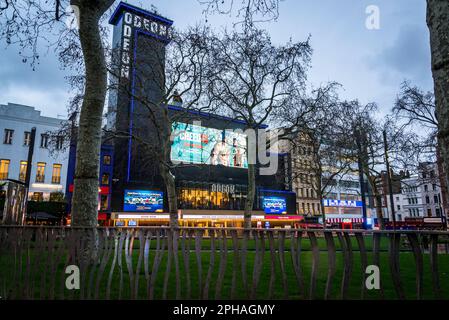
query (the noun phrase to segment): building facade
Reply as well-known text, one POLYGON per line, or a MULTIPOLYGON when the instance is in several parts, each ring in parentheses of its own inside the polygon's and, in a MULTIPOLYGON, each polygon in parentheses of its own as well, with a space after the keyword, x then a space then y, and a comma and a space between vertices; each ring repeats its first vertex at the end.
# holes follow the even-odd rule
POLYGON ((424 208, 422 199, 423 197, 423 186, 421 183, 419 176, 415 175, 405 179, 401 180, 401 193, 394 195, 395 208, 395 212, 397 221, 403 221, 406 217, 413 218, 420 218, 424 217, 424 208))
POLYGON ((292 187, 296 194, 296 204, 298 213, 307 216, 321 216, 321 205, 319 195, 317 189, 319 186, 319 178, 314 169, 317 163, 313 145, 307 135, 301 134, 296 140, 290 151, 292 156, 292 187))
POLYGON ((6 105, 0 105, 0 134, 2 134, 2 140, 0 146, 0 180, 5 180, 10 179, 25 182, 28 160, 28 151, 30 147, 32 128, 36 128, 30 180, 30 186, 28 196, 29 200, 42 201, 47 201, 65 192, 68 158, 68 151, 64 147, 64 136, 53 137, 51 132, 56 132, 61 126, 65 120, 49 117, 42 116, 39 111, 33 107, 11 103, 6 105))
MULTIPOLYGON (((151 117, 170 123, 173 140, 170 151, 170 174, 174 175, 179 221, 180 225, 193 226, 242 226, 244 207, 248 192, 248 175, 247 136, 243 131, 246 127, 245 122, 215 114, 182 108, 181 100, 171 104, 161 103, 162 89, 160 81, 154 74, 161 74, 165 61, 165 47, 170 40, 172 21, 155 13, 121 2, 109 21, 113 26, 113 61, 120 62, 114 66, 107 116, 107 131, 124 133, 119 135, 107 134, 103 137, 99 198, 100 216, 105 210, 115 225, 160 225, 169 223, 169 206, 166 186, 161 174, 157 152, 161 152, 157 136, 160 132, 151 117), (104 162, 104 156, 113 159, 104 162), (154 106, 149 110, 148 105, 154 106)), ((279 165, 276 173, 265 176, 256 173, 256 192, 253 214, 254 226, 268 226, 299 220, 296 214, 295 195, 285 176, 289 171, 289 155, 280 153, 275 155, 279 165)), ((70 192, 74 166, 72 159, 70 167, 68 188, 70 192)), ((71 154, 75 154, 76 145, 72 145, 71 154)), ((266 125, 259 128, 265 130, 266 125)))
MULTIPOLYGON (((442 198, 442 189, 440 183, 437 164, 430 162, 424 162, 419 164, 418 173, 412 176, 407 175, 397 176, 400 181, 400 188, 399 193, 396 187, 393 190, 394 209, 396 221, 403 221, 409 218, 425 218, 440 217, 444 214, 442 198)), ((388 191, 384 190, 385 201, 384 216, 391 218, 392 210, 388 191)))
MULTIPOLYGON (((363 218, 361 191, 358 173, 356 163, 351 163, 350 169, 341 170, 342 172, 338 174, 333 174, 337 169, 332 169, 335 167, 324 164, 321 169, 319 167, 318 154, 313 144, 306 134, 301 134, 293 140, 284 140, 279 143, 279 148, 285 152, 290 152, 291 156, 291 169, 292 189, 296 194, 296 202, 297 212, 305 217, 314 217, 319 221, 323 221, 321 206, 322 204, 327 225, 337 228, 362 228, 363 218), (320 193, 322 193, 323 200, 321 205, 320 193)), ((371 210, 369 210, 368 216, 371 217, 371 210)))

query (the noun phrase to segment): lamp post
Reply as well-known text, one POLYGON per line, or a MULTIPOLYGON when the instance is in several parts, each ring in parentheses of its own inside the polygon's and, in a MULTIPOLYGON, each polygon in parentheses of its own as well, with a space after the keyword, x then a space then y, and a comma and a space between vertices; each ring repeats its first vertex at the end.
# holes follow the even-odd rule
POLYGON ((391 210, 392 217, 393 223, 393 230, 397 229, 396 228, 396 221, 394 205, 394 200, 392 187, 391 172, 389 162, 387 141, 386 130, 383 131, 384 147, 384 152, 386 165, 389 194, 391 210))
MULTIPOLYGON (((25 180, 25 184, 27 191, 27 202, 28 200, 28 193, 30 185, 31 172, 32 166, 32 162, 34 150, 35 139, 36 131, 36 126, 31 129, 30 137, 28 153, 27 159, 27 163, 25 180)), ((35 224, 37 224, 37 214, 35 214, 35 224)))
POLYGON ((366 206, 365 185, 363 170, 362 151, 362 149, 361 134, 359 129, 357 129, 355 133, 356 133, 356 140, 358 151, 358 171, 359 175, 360 191, 362 203, 362 209, 363 225, 363 229, 367 229, 367 213, 366 206))

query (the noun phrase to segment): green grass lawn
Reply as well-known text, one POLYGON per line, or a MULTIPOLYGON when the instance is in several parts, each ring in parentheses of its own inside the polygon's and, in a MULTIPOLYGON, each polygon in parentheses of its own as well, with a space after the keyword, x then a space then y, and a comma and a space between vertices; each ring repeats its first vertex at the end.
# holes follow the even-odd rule
MULTIPOLYGON (((22 253, 22 267, 21 269, 19 256, 9 253, 0 255, 0 296, 8 298, 18 298, 17 292, 21 293, 26 282, 26 259, 30 258, 32 274, 30 279, 32 298, 37 299, 41 298, 48 299, 51 280, 55 278, 55 297, 61 299, 81 298, 81 290, 64 290, 64 298, 61 293, 65 280, 64 268, 65 264, 65 252, 54 273, 48 268, 34 264, 37 260, 48 261, 53 257, 46 253, 38 254, 35 249, 22 253), (40 290, 41 283, 45 285, 45 290, 40 290)), ((304 239, 301 256, 301 267, 304 283, 303 292, 300 291, 291 260, 289 239, 285 241, 285 272, 289 299, 308 299, 312 266, 312 255, 308 239, 304 239)), ((271 291, 269 284, 272 276, 271 267, 272 257, 267 244, 263 260, 263 266, 257 288, 256 299, 284 299, 284 291, 278 253, 275 260, 274 284, 271 291)), ((198 266, 193 240, 190 244, 191 251, 189 255, 189 273, 185 268, 183 254, 178 254, 181 298, 201 299, 199 283, 198 266), (187 291, 189 282, 187 274, 189 274, 191 291, 189 296, 187 291)), ((241 261, 234 266, 234 252, 232 248, 232 241, 229 240, 225 273, 219 296, 222 300, 231 298, 233 270, 236 275, 236 285, 234 298, 239 299, 248 298, 242 279, 241 261)), ((166 273, 168 255, 165 250, 155 280, 154 287, 154 299, 163 299, 165 274, 168 274, 166 298, 176 299, 176 275, 174 262, 172 260, 170 271, 166 273)), ((117 261, 112 275, 110 299, 132 299, 130 280, 123 250, 121 272, 117 261), (120 291, 120 281, 123 285, 120 291)), ((415 259, 410 251, 402 251, 400 255, 400 269, 401 279, 407 299, 416 299, 415 259)), ((397 299, 391 278, 388 256, 388 239, 381 239, 380 270, 385 299, 397 299)), ((348 299, 360 299, 363 275, 360 262, 360 254, 357 250, 358 246, 354 238, 353 247, 353 269, 348 291, 348 299)), ((324 239, 318 239, 320 249, 315 298, 323 300, 328 270, 328 256, 324 239)), ((443 299, 449 298, 449 254, 438 254, 440 281, 443 299)), ((97 282, 98 266, 93 271, 87 270, 82 278, 83 298, 94 298, 95 286, 97 282), (88 297, 89 286, 91 293, 88 297), (89 284, 91 278, 93 285, 89 284)), ((203 291, 211 261, 210 240, 202 240, 201 265, 202 271, 201 275, 203 291)), ((343 259, 341 251, 337 251, 337 266, 332 288, 331 299, 339 299, 343 270, 343 259)), ((429 256, 426 252, 423 256, 424 264, 424 299, 434 299, 432 287, 432 274, 430 268, 429 256)), ((208 299, 216 298, 216 288, 221 258, 218 250, 215 254, 215 262, 211 269, 208 299)), ((246 274, 249 286, 251 285, 256 254, 254 241, 249 241, 246 263, 246 274)), ((99 299, 106 299, 106 289, 112 262, 112 255, 99 282, 99 299)), ((144 264, 142 260, 140 268, 137 299, 147 299, 147 284, 145 278, 144 264)), ((132 257, 132 270, 135 275, 139 257, 139 243, 135 242, 132 257)), ((366 292, 365 299, 381 299, 379 289, 366 292)), ((153 265, 155 251, 149 250, 149 270, 153 265)), ((371 250, 371 239, 365 238, 367 250, 371 250)), ((368 251, 368 264, 372 264, 372 252, 368 251)))

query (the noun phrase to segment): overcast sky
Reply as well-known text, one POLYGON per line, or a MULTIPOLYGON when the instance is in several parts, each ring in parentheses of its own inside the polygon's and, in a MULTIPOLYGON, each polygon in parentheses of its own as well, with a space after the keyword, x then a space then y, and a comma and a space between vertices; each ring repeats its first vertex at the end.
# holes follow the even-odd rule
MULTIPOLYGON (((281 44, 291 38, 295 41, 303 41, 310 33, 313 50, 312 65, 308 78, 315 87, 328 81, 337 81, 343 85, 342 98, 359 99, 362 103, 377 102, 385 114, 391 109, 402 81, 408 80, 426 90, 433 90, 430 62, 429 36, 426 24, 425 0, 420 0, 283 0, 280 5, 279 21, 259 25, 268 30, 274 42, 281 44), (367 17, 366 8, 370 5, 376 5, 380 10, 380 30, 369 30, 364 26, 367 17)), ((64 79, 65 71, 60 68, 57 58, 50 52, 42 56, 40 64, 34 72, 29 65, 23 63, 14 47, 6 47, 3 42, 0 46, 0 103, 14 102, 35 106, 46 116, 66 115, 66 108, 70 90, 64 79)), ((173 20, 176 27, 181 29, 206 20, 201 11, 205 8, 199 4, 198 0, 155 0, 151 1, 127 1, 133 4, 145 6, 148 10, 152 3, 160 13, 173 20)), ((215 28, 221 28, 233 20, 228 17, 215 15, 208 18, 208 23, 215 28)))

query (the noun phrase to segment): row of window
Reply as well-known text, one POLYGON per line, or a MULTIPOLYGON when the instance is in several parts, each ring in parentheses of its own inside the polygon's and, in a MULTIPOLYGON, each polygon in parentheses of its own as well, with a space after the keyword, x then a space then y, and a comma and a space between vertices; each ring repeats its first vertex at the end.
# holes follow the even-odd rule
POLYGON ((317 203, 303 203, 305 202, 301 203, 301 206, 299 206, 299 203, 297 204, 298 208, 300 214, 314 214, 312 215, 319 214, 320 212, 320 205, 317 203), (301 210, 302 208, 302 212, 301 210))
MULTIPOLYGON (((38 183, 45 183, 45 176, 46 162, 37 162, 35 182, 38 183)), ((8 159, 0 159, 0 180, 8 179, 9 174, 9 170, 10 160, 8 159)), ((61 180, 61 174, 62 164, 53 164, 52 171, 52 176, 51 183, 56 184, 60 184, 61 180)), ((26 178, 27 165, 27 161, 20 161, 19 175, 18 180, 24 182, 26 178)))
MULTIPOLYGON (((434 203, 437 204, 440 202, 440 196, 438 195, 434 195, 434 203)), ((427 194, 425 198, 426 200, 426 204, 430 204, 430 198, 427 194)))
MULTIPOLYGON (((432 191, 436 191, 436 184, 432 184, 432 191)), ((428 190, 429 189, 427 184, 425 185, 424 186, 424 191, 427 192, 428 190)))
MULTIPOLYGON (((3 143, 11 145, 13 142, 14 130, 10 129, 5 129, 3 143)), ((44 133, 42 135, 41 133, 40 146, 42 148, 47 148, 48 146, 49 141, 50 137, 48 134, 44 133)), ((25 146, 29 146, 31 142, 31 132, 25 130, 23 140, 23 145, 25 146)), ((62 136, 57 136, 56 138, 55 145, 56 149, 60 150, 63 146, 64 141, 64 137, 62 136)))
POLYGON ((409 216, 412 217, 419 217, 420 215, 420 210, 416 208, 413 208, 409 209, 409 216))
POLYGON ((412 192, 418 192, 418 187, 416 186, 410 186, 408 187, 403 187, 403 192, 407 192, 405 193, 412 192))
POLYGON ((409 206, 411 204, 418 204, 418 200, 415 196, 415 198, 409 198, 407 199, 408 201, 409 206))
POLYGON ((313 189, 303 188, 297 188, 297 190, 296 192, 298 197, 304 198, 302 197, 309 198, 315 198, 315 191, 313 189))

